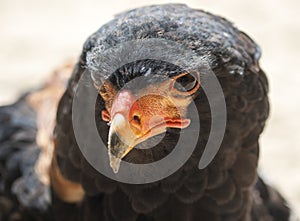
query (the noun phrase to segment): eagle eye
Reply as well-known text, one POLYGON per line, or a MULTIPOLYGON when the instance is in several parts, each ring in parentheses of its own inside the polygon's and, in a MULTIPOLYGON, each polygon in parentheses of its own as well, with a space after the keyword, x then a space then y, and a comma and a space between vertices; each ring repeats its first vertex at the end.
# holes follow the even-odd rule
POLYGON ((190 94, 194 92, 198 89, 199 85, 198 79, 194 75, 184 72, 186 73, 181 74, 175 78, 174 86, 173 87, 178 91, 182 93, 188 93, 190 94))

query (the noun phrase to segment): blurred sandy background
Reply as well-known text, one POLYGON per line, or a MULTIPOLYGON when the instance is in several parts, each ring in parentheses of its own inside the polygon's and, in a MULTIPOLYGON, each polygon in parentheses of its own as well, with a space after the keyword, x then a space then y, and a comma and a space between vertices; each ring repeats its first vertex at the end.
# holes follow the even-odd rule
MULTIPOLYGON (((275 1, 271 0, 228 0, 224 1, 216 0, 192 0, 183 2, 192 7, 204 9, 223 16, 234 22, 237 26, 255 39, 262 48, 263 53, 261 64, 267 73, 270 81, 271 116, 261 140, 261 149, 260 170, 287 198, 300 215, 300 149, 299 145, 300 133, 300 64, 298 63, 300 47, 300 0, 275 1)), ((6 104, 11 102, 24 90, 39 85, 51 70, 59 65, 68 58, 76 58, 79 54, 83 43, 87 37, 104 23, 112 18, 116 13, 142 5, 163 3, 168 1, 149 1, 141 0, 137 1, 121 0, 100 1, 92 0, 83 1, 69 0, 54 0, 50 1, 32 0, 23 1, 19 0, 0 0, 0 104, 6 104)))

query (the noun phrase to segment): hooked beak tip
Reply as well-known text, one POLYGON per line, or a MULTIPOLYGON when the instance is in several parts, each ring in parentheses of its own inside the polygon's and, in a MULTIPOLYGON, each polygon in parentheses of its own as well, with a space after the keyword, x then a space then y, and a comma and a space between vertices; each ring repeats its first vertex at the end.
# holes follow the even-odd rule
POLYGON ((118 173, 120 167, 121 159, 116 157, 111 154, 109 154, 110 161, 110 165, 113 170, 113 171, 115 174, 118 173))
POLYGON ((113 102, 110 113, 102 112, 102 118, 110 121, 110 127, 108 137, 108 151, 109 155, 110 165, 114 172, 114 173, 118 173, 122 159, 134 146, 135 144, 136 135, 132 132, 129 121, 128 116, 130 109, 132 105, 135 101, 135 97, 131 93, 130 91, 124 90, 116 95, 113 102))
POLYGON ((112 120, 110 127, 109 133, 108 146, 108 150, 110 165, 114 172, 114 173, 118 173, 122 159, 128 152, 132 149, 133 145, 127 143, 133 142, 131 141, 134 140, 130 130, 126 129, 129 127, 125 117, 124 116, 120 114, 116 114, 112 120))

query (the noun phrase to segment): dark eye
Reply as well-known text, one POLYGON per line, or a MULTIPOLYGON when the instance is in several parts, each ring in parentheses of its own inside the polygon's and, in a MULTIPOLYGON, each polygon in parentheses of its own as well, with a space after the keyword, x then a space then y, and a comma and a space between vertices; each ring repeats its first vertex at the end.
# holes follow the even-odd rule
POLYGON ((105 85, 101 85, 100 89, 99 90, 100 94, 104 94, 107 93, 107 89, 106 89, 105 85))
POLYGON ((181 92, 188 92, 193 90, 198 84, 198 80, 192 75, 188 73, 176 79, 174 86, 175 89, 181 92))

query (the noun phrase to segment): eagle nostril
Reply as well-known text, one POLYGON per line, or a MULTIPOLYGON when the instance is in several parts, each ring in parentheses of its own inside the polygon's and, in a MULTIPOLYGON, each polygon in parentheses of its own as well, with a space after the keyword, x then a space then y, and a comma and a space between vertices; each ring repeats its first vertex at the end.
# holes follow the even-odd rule
POLYGON ((141 124, 141 120, 139 116, 138 115, 134 115, 133 117, 133 121, 139 125, 141 124))

